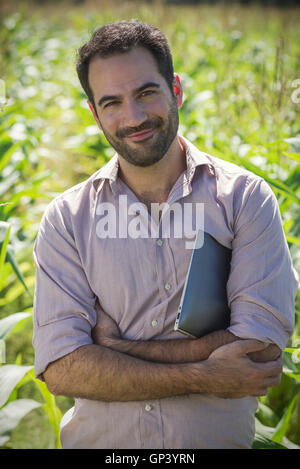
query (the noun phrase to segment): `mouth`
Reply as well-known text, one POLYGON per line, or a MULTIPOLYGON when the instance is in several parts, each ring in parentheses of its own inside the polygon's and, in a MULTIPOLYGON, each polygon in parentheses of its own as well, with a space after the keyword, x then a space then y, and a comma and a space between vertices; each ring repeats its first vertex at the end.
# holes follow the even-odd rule
POLYGON ((128 135, 127 138, 131 140, 131 141, 138 142, 146 140, 152 137, 154 133, 154 129, 152 127, 151 129, 147 129, 139 132, 128 135))

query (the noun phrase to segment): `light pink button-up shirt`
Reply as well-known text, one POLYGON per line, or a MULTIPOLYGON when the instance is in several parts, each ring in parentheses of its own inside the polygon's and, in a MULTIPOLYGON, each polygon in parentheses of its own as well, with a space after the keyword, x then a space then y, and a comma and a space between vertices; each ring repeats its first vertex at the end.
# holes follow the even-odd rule
MULTIPOLYGON (((118 324, 122 337, 134 340, 185 338, 173 328, 192 252, 186 248, 187 236, 177 237, 171 232, 171 237, 125 237, 123 228, 120 237, 103 237, 103 209, 112 206, 119 210, 121 197, 126 195, 128 205, 139 202, 135 195, 118 176, 118 158, 116 154, 108 163, 88 179, 63 193, 50 203, 42 219, 34 250, 34 256, 37 268, 34 313, 35 373, 40 379, 48 364, 84 345, 92 344, 91 331, 96 322, 96 303, 100 305, 118 324)), ((254 338, 267 342, 274 342, 283 350, 294 328, 294 302, 298 283, 282 227, 277 201, 272 191, 263 179, 235 165, 199 151, 184 138, 179 137, 186 148, 187 170, 178 178, 169 195, 168 204, 204 203, 204 228, 222 244, 232 249, 231 270, 227 286, 228 300, 231 311, 230 332, 242 338, 254 338)), ((257 398, 223 399, 205 394, 188 395, 134 402, 109 402, 75 399, 75 406, 62 421, 61 438, 63 448, 246 448, 251 447, 254 434, 254 416, 257 406, 257 398)))

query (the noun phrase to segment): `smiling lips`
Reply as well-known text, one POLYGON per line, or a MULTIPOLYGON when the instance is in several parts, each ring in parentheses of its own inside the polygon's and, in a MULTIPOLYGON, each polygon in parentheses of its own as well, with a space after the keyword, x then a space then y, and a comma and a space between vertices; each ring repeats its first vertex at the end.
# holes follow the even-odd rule
POLYGON ((127 138, 128 138, 133 141, 142 141, 151 137, 153 136, 154 130, 152 127, 151 129, 147 129, 139 132, 128 135, 127 138))

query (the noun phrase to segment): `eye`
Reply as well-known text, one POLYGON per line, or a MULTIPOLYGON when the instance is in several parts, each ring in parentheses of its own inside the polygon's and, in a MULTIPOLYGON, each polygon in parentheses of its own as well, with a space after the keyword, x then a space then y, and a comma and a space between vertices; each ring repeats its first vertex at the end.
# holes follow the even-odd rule
POLYGON ((104 105, 104 109, 108 107, 110 107, 118 104, 120 102, 116 101, 111 101, 109 102, 104 105))
POLYGON ((141 97, 146 97, 151 95, 155 93, 155 91, 153 90, 145 90, 147 91, 143 91, 141 94, 141 97))

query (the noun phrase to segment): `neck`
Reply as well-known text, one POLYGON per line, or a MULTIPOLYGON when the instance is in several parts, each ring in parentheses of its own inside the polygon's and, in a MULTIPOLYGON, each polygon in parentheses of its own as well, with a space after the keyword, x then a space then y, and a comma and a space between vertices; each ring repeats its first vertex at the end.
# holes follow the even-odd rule
POLYGON ((167 152, 161 160, 151 166, 145 167, 134 166, 119 156, 119 176, 136 195, 141 199, 150 198, 152 202, 165 202, 171 189, 180 175, 186 168, 185 150, 178 137, 176 137, 167 152))

